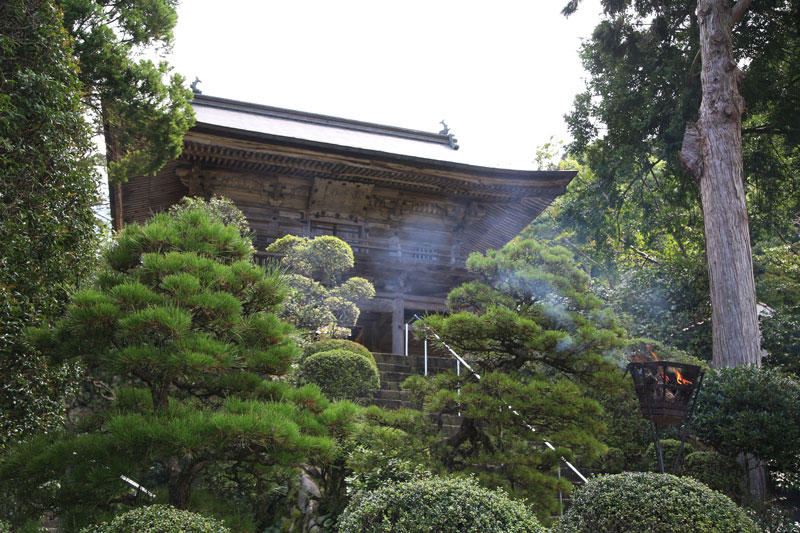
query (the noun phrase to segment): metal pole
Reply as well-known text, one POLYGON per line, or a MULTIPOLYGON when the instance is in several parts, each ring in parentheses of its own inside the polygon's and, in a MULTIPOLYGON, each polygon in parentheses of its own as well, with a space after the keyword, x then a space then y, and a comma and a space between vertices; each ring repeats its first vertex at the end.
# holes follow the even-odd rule
POLYGON ((664 468, 663 454, 660 441, 660 437, 658 431, 657 426, 651 417, 651 424, 654 435, 655 450, 657 454, 658 462, 661 475, 665 473, 664 468))
POLYGON ((704 373, 700 372, 698 383, 693 392, 694 395, 691 401, 691 404, 685 417, 684 418, 681 429, 681 442, 677 456, 673 465, 672 473, 676 476, 677 472, 684 448, 688 426, 692 417, 700 387, 702 384, 704 373))
POLYGON ((405 322, 405 355, 407 358, 408 354, 408 342, 409 324, 405 322))
POLYGON ((424 376, 428 376, 428 343, 427 334, 424 340, 424 376))
MULTIPOLYGON (((658 393, 658 390, 649 385, 643 380, 643 388, 646 400, 646 406, 648 415, 647 417, 650 421, 654 439, 654 446, 658 461, 660 473, 664 475, 664 467, 663 456, 658 429, 653 417, 652 400, 653 400, 652 395, 658 393)), ((662 383, 662 400, 663 398, 665 388, 662 383)), ((663 373, 663 368, 658 370, 663 373)))
MULTIPOLYGON (((461 377, 460 376, 460 362, 461 361, 457 360, 457 376, 461 377)), ((460 386, 457 390, 457 395, 461 396, 460 395, 460 386)), ((459 418, 461 416, 461 412, 459 410, 458 414, 459 418)))

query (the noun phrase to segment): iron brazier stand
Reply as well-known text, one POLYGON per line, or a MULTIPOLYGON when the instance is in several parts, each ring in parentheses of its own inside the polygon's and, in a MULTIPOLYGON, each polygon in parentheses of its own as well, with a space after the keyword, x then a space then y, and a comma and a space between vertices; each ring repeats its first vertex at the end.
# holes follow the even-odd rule
POLYGON ((697 394, 703 379, 703 374, 699 366, 667 361, 653 361, 649 362, 631 362, 626 369, 631 374, 643 416, 650 420, 660 471, 664 474, 664 461, 658 428, 674 425, 681 425, 680 436, 680 447, 671 472, 675 474, 681 459, 689 420, 693 412, 697 394))

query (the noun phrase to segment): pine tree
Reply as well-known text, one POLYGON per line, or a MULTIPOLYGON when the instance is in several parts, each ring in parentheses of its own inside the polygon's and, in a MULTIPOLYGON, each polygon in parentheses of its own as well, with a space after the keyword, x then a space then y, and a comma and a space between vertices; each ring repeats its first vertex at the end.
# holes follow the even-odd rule
POLYGON ((37 439, 13 451, 0 467, 0 475, 27 514, 54 508, 67 523, 83 524, 122 503, 146 504, 141 492, 134 498, 120 476, 147 481, 147 490, 162 493, 174 507, 189 508, 192 492, 204 487, 204 472, 222 467, 247 478, 255 486, 275 467, 287 467, 310 459, 327 457, 334 445, 328 429, 347 427, 357 408, 349 403, 330 404, 313 385, 298 389, 279 379, 298 350, 290 336, 293 328, 276 317, 284 292, 280 276, 252 263, 253 245, 236 227, 213 222, 203 210, 189 209, 174 214, 159 214, 145 224, 126 226, 106 255, 106 268, 99 276, 95 287, 75 294, 64 318, 51 329, 32 330, 30 340, 57 360, 79 360, 92 380, 100 385, 107 400, 72 418, 69 430, 54 437, 37 439))
POLYGON ((482 379, 478 380, 463 368, 460 376, 445 374, 428 379, 412 378, 405 384, 423 398, 424 410, 434 417, 461 414, 460 428, 454 435, 442 435, 433 450, 435 457, 449 470, 475 472, 487 486, 503 486, 517 496, 526 496, 542 518, 558 511, 557 490, 569 490, 569 485, 556 476, 561 457, 578 457, 584 465, 605 449, 600 437, 606 427, 602 403, 610 404, 627 392, 617 364, 625 344, 625 333, 614 316, 590 290, 588 276, 576 266, 567 249, 546 246, 533 240, 516 240, 499 250, 470 256, 466 267, 479 278, 451 291, 448 297, 449 316, 436 315, 425 318, 421 331, 435 332, 468 361, 482 379), (543 439, 556 445, 555 452, 544 447, 543 439))
POLYGON ((375 296, 375 289, 368 280, 355 276, 342 282, 343 274, 354 267, 354 257, 351 247, 344 241, 336 237, 327 235, 310 238, 288 235, 277 240, 267 247, 266 251, 281 256, 281 265, 287 270, 286 281, 291 293, 282 316, 306 332, 311 339, 323 336, 335 338, 348 337, 360 314, 359 304, 375 296))

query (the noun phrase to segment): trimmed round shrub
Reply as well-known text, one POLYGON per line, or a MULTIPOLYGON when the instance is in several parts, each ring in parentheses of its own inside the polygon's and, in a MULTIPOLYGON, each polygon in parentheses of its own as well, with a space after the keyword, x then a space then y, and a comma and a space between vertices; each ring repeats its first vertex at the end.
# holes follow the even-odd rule
POLYGON ((432 477, 399 483, 390 483, 377 490, 360 494, 353 499, 340 518, 339 533, 362 533, 385 532, 401 533, 424 532, 451 533, 513 533, 546 532, 523 502, 512 500, 501 490, 490 490, 482 487, 473 479, 432 477))
POLYGON ((338 349, 321 352, 312 355, 302 361, 298 370, 300 382, 313 383, 319 386, 322 392, 330 399, 343 399, 354 400, 365 395, 369 391, 380 387, 379 373, 375 364, 362 355, 350 351, 338 349))
POLYGON ((733 457, 741 453, 750 454, 769 463, 771 467, 792 471, 800 470, 800 456, 797 452, 797 444, 800 440, 800 383, 777 370, 750 366, 740 366, 733 368, 720 368, 707 373, 698 394, 697 405, 692 421, 692 427, 699 438, 721 452, 733 457))
POLYGON ((135 509, 117 516, 110 522, 97 525, 82 529, 80 533, 128 533, 132 532, 143 533, 230 533, 230 530, 219 521, 191 512, 164 505, 154 505, 135 509))
POLYGON ((691 478, 680 478, 672 475, 639 472, 596 476, 574 494, 572 505, 554 531, 564 533, 598 533, 631 532, 670 533, 678 531, 729 533, 761 532, 744 511, 726 496, 691 478))
POLYGON ((364 346, 353 341, 342 339, 322 339, 307 346, 302 354, 304 359, 316 353, 334 350, 345 350, 360 354, 375 363, 374 357, 370 351, 364 346))

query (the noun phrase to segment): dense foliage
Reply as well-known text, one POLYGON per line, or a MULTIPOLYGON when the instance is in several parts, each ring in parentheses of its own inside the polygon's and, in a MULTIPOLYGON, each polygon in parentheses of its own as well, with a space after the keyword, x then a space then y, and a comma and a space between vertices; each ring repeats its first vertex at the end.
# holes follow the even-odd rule
POLYGON ((374 360, 370 354, 369 358, 359 353, 341 349, 336 349, 315 353, 305 358, 300 364, 298 371, 298 379, 304 383, 314 383, 328 398, 354 400, 364 397, 371 390, 380 388, 380 377, 374 360))
POLYGON ((712 489, 723 493, 740 503, 746 499, 747 493, 745 480, 741 466, 731 457, 712 451, 696 451, 689 453, 685 453, 685 458, 682 467, 682 474, 690 476, 712 489))
POLYGON ((741 453, 750 454, 769 463, 772 467, 791 472, 800 472, 800 455, 796 444, 800 441, 800 383, 776 370, 744 366, 730 369, 717 369, 707 374, 699 391, 696 410, 692 422, 694 431, 700 439, 712 445, 718 450, 732 456, 736 456, 741 453))
POLYGON ((111 522, 89 527, 82 529, 80 533, 129 533, 133 532, 142 533, 227 533, 231 531, 217 520, 211 519, 198 514, 162 505, 153 505, 132 510, 115 517, 111 522))
POLYGON ((146 48, 162 52, 168 50, 172 42, 172 32, 177 20, 177 0, 150 0, 146 2, 121 2, 113 0, 57 0, 64 13, 64 26, 75 39, 75 52, 80 68, 79 76, 84 89, 84 100, 94 112, 98 127, 104 133, 109 154, 108 166, 109 178, 113 181, 123 181, 132 176, 151 174, 179 155, 182 148, 183 136, 194 121, 190 100, 191 92, 183 86, 184 78, 173 73, 166 62, 155 63, 149 59, 142 59, 140 52, 146 48))
MULTIPOLYGON (((679 156, 687 121, 695 120, 701 97, 699 76, 697 2, 693 0, 674 2, 623 2, 603 1, 605 16, 581 51, 584 65, 591 75, 585 92, 576 97, 574 109, 566 118, 575 141, 570 148, 576 153, 587 151, 588 160, 606 194, 594 196, 601 207, 598 214, 621 209, 624 204, 644 194, 656 200, 655 208, 698 205, 695 185, 681 167, 679 156), (661 161, 666 166, 661 173, 651 173, 661 161), (657 196, 647 193, 656 189, 657 196)), ((744 72, 742 91, 748 110, 743 128, 744 174, 752 193, 749 197, 752 211, 753 233, 795 234, 793 218, 797 211, 798 164, 797 149, 800 138, 797 71, 800 70, 797 2, 753 2, 733 31, 734 54, 744 72)), ((668 232, 679 231, 680 219, 661 227, 668 232)), ((659 232, 659 224, 653 219, 647 232, 659 232)))
MULTIPOLYGON (((686 122, 696 120, 701 97, 696 1, 662 2, 623 2, 603 1, 604 17, 582 49, 582 59, 590 75, 585 92, 577 96, 567 121, 574 140, 569 149, 587 168, 571 185, 562 207, 555 215, 559 227, 576 233, 572 241, 589 254, 591 266, 608 279, 614 293, 649 336, 673 343, 705 359, 711 359, 710 316, 702 213, 697 185, 682 168, 679 159, 686 122)), ((763 250, 775 251, 772 257, 796 257, 799 238, 797 227, 800 154, 798 52, 798 3, 773 1, 752 3, 733 30, 734 54, 745 75, 741 90, 747 107, 742 133, 744 172, 757 280, 765 267, 763 250)), ((775 308, 773 327, 764 331, 765 343, 772 352, 792 351, 790 323, 797 323, 797 311, 775 308)), ((567 12, 577 7, 580 1, 570 1, 567 12)), ((758 298, 764 299, 763 286, 758 286, 758 298)))
POLYGON ((571 249, 584 268, 592 274, 593 282, 592 289, 612 306, 623 320, 631 335, 655 339, 684 350, 702 359, 711 359, 710 301, 699 205, 687 208, 667 195, 657 184, 663 184, 665 167, 663 162, 656 164, 649 175, 642 177, 637 190, 624 202, 609 208, 598 208, 598 197, 611 194, 585 157, 579 159, 569 158, 559 163, 560 168, 578 170, 578 174, 568 186, 567 193, 555 201, 546 214, 524 231, 523 235, 546 239, 571 249))
POLYGON ((762 246, 755 255, 757 288, 760 299, 769 307, 762 312, 760 325, 763 338, 762 344, 767 353, 763 360, 764 366, 775 368, 792 375, 800 381, 800 255, 793 253, 792 248, 786 245, 777 246, 762 246))
POLYGON ((357 446, 347 455, 347 466, 353 473, 346 478, 347 488, 347 493, 352 496, 361 492, 368 492, 376 490, 390 483, 397 483, 427 478, 434 475, 422 465, 403 456, 407 451, 407 441, 403 432, 389 432, 379 426, 374 426, 370 429, 377 430, 366 442, 357 446))
POLYGON ((202 210, 214 221, 219 222, 227 226, 232 226, 237 228, 243 237, 249 237, 252 233, 245 216, 241 210, 227 197, 214 195, 208 200, 198 197, 191 197, 189 196, 182 198, 180 202, 170 207, 169 212, 175 214, 188 210, 202 210))
POLYGON ((421 330, 429 327, 466 359, 481 377, 480 382, 468 373, 409 378, 406 384, 422 400, 424 411, 436 417, 461 413, 459 430, 453 435, 442 434, 432 448, 433 457, 448 470, 474 472, 484 484, 506 487, 513 495, 528 497, 542 517, 558 511, 557 493, 569 485, 555 476, 561 456, 572 457, 577 454, 584 465, 606 449, 600 438, 606 427, 606 416, 598 400, 612 406, 633 402, 618 365, 625 344, 624 333, 615 317, 589 289, 589 277, 575 265, 570 253, 559 247, 549 247, 532 240, 516 240, 499 250, 470 256, 466 266, 478 279, 453 290, 447 299, 451 315, 426 317, 421 330), (560 446, 554 453, 543 446, 542 439, 560 446))
POLYGON ((343 274, 354 267, 354 257, 349 245, 337 237, 325 236, 310 238, 288 235, 277 240, 267 247, 266 251, 281 257, 281 265, 290 273, 285 277, 292 294, 287 300, 282 316, 307 332, 310 339, 324 335, 330 337, 348 337, 360 314, 358 304, 375 296, 375 290, 370 282, 360 277, 352 277, 343 282, 343 274))
POLYGON ((78 66, 73 58, 73 43, 63 28, 61 14, 51 2, 11 0, 0 3, 0 173, 0 364, 0 446, 38 431, 53 429, 60 424, 64 409, 64 398, 70 390, 75 377, 75 369, 70 366, 52 367, 22 342, 21 330, 57 316, 63 309, 71 290, 92 272, 101 235, 92 208, 96 202, 98 177, 95 171, 90 130, 83 117, 82 92, 78 66))
POLYGON ((427 477, 421 479, 398 483, 390 483, 372 492, 363 493, 354 498, 341 517, 339 532, 344 533, 400 532, 409 533, 423 531, 470 533, 496 532, 501 533, 545 532, 523 503, 512 500, 501 490, 490 490, 480 487, 473 479, 427 477))
POLYGON ((0 478, 18 503, 17 514, 34 516, 48 508, 60 513, 63 524, 85 525, 93 516, 145 497, 140 490, 133 498, 120 476, 146 481, 148 490, 164 493, 170 504, 185 509, 194 494, 202 493, 217 505, 251 505, 243 510, 254 513, 252 501, 230 499, 228 483, 236 484, 237 491, 268 497, 274 475, 283 480, 283 470, 298 462, 330 456, 334 444, 328 433, 344 434, 357 409, 351 403, 330 404, 315 387, 296 388, 279 379, 298 350, 289 335, 292 328, 275 317, 284 293, 280 276, 252 263, 253 244, 234 227, 211 221, 203 210, 185 210, 174 215, 160 214, 143 225, 126 226, 106 254, 106 267, 94 288, 76 293, 64 318, 52 329, 33 330, 31 337, 44 352, 60 360, 80 360, 99 389, 94 404, 73 416, 71 431, 48 438, 40 438, 14 450, 0 466, 0 478))
POLYGON ((572 504, 555 530, 565 533, 593 533, 636 532, 669 533, 677 531, 728 533, 760 532, 760 530, 746 514, 727 497, 690 478, 680 478, 667 474, 635 473, 596 476, 573 495, 572 504))

